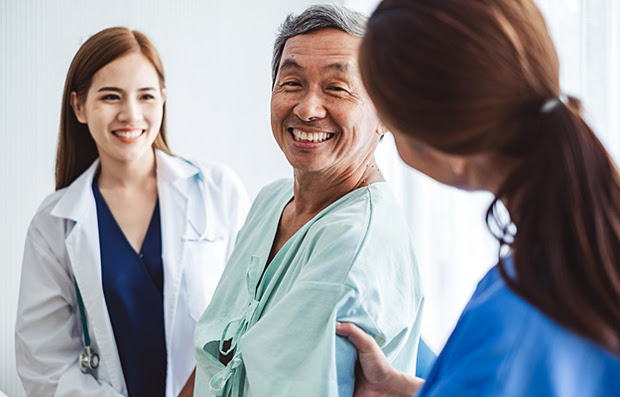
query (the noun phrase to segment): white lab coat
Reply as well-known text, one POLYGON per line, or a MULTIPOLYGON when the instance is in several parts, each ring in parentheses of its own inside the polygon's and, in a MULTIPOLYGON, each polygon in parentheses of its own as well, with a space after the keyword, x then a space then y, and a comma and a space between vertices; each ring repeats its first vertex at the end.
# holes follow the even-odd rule
MULTIPOLYGON (((16 347, 17 369, 28 396, 113 396, 128 395, 102 288, 100 252, 96 206, 92 190, 93 177, 100 161, 96 162, 69 186, 50 195, 42 204, 30 224, 25 245, 16 327, 16 347), (78 284, 83 298, 92 346, 100 357, 100 365, 92 376, 81 373, 78 363, 78 357, 83 348, 83 337, 74 284, 74 276, 78 284)), ((164 317, 167 358, 166 397, 177 396, 195 366, 192 343, 194 327, 209 301, 233 247, 237 232, 242 225, 249 206, 249 201, 238 177, 230 170, 219 165, 197 165, 156 150, 157 182, 161 216, 162 254, 164 269, 164 317), (197 238, 206 230, 206 239, 199 241, 185 241, 182 237, 197 238), (205 182, 202 190, 200 179, 205 182)))

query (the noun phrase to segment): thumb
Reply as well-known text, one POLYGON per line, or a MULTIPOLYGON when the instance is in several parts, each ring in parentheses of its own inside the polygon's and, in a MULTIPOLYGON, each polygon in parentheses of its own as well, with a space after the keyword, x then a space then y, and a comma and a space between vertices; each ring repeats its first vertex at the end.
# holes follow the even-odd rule
POLYGON ((375 340, 367 333, 353 323, 345 323, 337 322, 336 327, 336 333, 341 336, 346 337, 356 348, 360 354, 369 353, 380 351, 379 347, 375 340))

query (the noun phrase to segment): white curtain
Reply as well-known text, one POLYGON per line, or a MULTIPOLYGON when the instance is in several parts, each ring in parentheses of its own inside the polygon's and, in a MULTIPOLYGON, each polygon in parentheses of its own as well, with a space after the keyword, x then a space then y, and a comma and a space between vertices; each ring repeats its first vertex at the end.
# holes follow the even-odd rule
MULTIPOLYGON (((486 228, 484 214, 493 197, 486 193, 465 193, 442 185, 406 167, 398 157, 392 140, 390 136, 380 146, 377 153, 378 162, 398 197, 411 229, 424 284, 426 300, 423 318, 422 335, 435 352, 442 348, 478 281, 496 261, 498 245, 486 228)), ((620 20, 620 2, 616 0, 538 0, 537 4, 543 11, 560 56, 562 89, 567 93, 578 97, 584 102, 586 117, 617 163, 620 158, 620 36, 618 24, 620 20)), ((370 13, 379 2, 372 0, 352 0, 344 3, 350 8, 370 13)))
POLYGON ((560 57, 562 89, 567 93, 575 95, 583 101, 587 119, 617 163, 620 158, 620 2, 616 0, 538 0, 537 3, 543 11, 560 57))

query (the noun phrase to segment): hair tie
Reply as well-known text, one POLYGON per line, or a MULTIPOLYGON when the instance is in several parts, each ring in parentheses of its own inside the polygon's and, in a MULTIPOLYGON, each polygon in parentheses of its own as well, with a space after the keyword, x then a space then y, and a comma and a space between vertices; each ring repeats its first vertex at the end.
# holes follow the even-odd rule
POLYGON ((567 96, 562 94, 556 97, 549 99, 543 103, 543 104, 540 109, 541 113, 545 114, 549 113, 554 109, 561 103, 568 105, 568 98, 567 96))

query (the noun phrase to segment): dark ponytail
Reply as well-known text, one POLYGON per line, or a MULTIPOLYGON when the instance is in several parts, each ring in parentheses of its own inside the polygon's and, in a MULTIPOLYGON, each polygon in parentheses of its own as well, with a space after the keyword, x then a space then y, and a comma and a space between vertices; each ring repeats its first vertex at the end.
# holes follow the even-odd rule
MULTIPOLYGON (((533 117, 535 121, 526 127, 537 129, 532 133, 538 138, 522 157, 522 163, 506 181, 498 193, 496 198, 507 202, 518 218, 514 220, 518 228, 512 246, 516 278, 509 277, 502 262, 500 270, 509 287, 559 323, 575 332, 592 340, 616 354, 620 354, 620 184, 618 171, 599 140, 580 115, 581 105, 572 97, 568 106, 561 104, 548 113, 538 113, 533 117)), ((487 222, 500 221, 494 216, 495 201, 487 213, 487 222)), ((508 236, 498 234, 500 241, 511 240, 508 236)), ((505 224, 496 229, 508 230, 505 224)))

